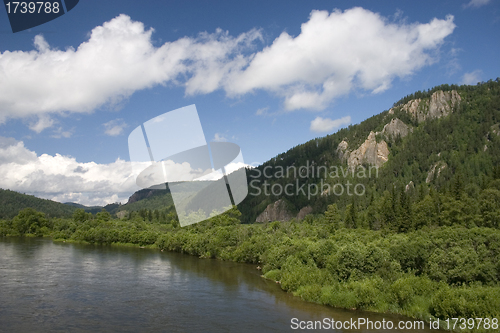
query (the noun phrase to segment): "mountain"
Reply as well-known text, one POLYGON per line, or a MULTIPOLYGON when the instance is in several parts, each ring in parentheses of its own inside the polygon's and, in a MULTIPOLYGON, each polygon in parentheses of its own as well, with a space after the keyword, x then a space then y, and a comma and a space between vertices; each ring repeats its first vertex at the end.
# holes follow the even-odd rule
POLYGON ((95 214, 102 211, 102 209, 106 210, 107 211, 111 214, 115 214, 121 206, 121 204, 117 203, 110 204, 103 206, 86 206, 81 204, 70 202, 66 202, 65 205, 68 205, 74 207, 76 209, 80 208, 85 210, 85 212, 95 214))
MULTIPOLYGON (((476 204, 478 208, 488 195, 484 190, 499 186, 495 179, 500 178, 500 83, 498 79, 472 86, 443 85, 409 95, 394 104, 392 108, 370 118, 356 125, 352 125, 326 137, 311 140, 275 157, 256 168, 247 170, 249 195, 239 206, 244 222, 266 221, 266 216, 297 216, 302 209, 315 214, 324 213, 332 204, 336 204, 344 217, 350 214, 358 218, 359 223, 385 224, 396 217, 384 218, 384 205, 390 205, 393 211, 401 211, 401 204, 415 209, 429 193, 434 199, 447 200, 454 194, 456 199, 462 195, 468 206, 476 204)), ((474 214, 481 214, 473 208, 474 214)))
POLYGON ((31 195, 22 194, 14 191, 8 190, 0 189, 0 218, 4 219, 8 219, 12 218, 18 214, 20 210, 29 207, 46 214, 46 216, 53 217, 71 217, 74 211, 77 207, 64 204, 45 199, 41 199, 31 195))

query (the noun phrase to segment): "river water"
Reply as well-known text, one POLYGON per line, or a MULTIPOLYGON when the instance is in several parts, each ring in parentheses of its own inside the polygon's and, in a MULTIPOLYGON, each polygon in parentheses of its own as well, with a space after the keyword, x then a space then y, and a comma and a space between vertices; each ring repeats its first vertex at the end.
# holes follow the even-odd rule
MULTIPOLYGON (((260 277, 260 272, 252 265, 197 258, 182 254, 135 248, 57 243, 45 239, 21 238, 0 238, 0 332, 295 332, 303 330, 291 328, 303 321, 321 321, 325 318, 344 321, 366 318, 372 321, 391 321, 396 324, 410 319, 401 316, 344 310, 308 303, 281 290, 277 284, 260 277), (296 324, 292 324, 292 318, 297 318, 296 324)), ((325 329, 324 325, 322 331, 337 332, 383 332, 387 330, 350 329, 346 330, 325 329)), ((427 329, 417 332, 440 332, 427 329)), ((404 332, 395 328, 392 332, 404 332)))

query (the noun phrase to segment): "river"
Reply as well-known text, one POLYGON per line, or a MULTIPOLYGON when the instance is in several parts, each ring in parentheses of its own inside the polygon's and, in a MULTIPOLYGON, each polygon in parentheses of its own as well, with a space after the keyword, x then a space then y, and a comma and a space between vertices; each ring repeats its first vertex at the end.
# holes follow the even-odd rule
MULTIPOLYGON (((356 321, 360 318, 366 318, 374 322, 391 321, 396 324, 410 319, 401 316, 344 310, 308 303, 281 290, 277 284, 260 277, 260 272, 252 265, 197 258, 192 256, 147 249, 125 247, 56 243, 46 239, 28 238, 0 238, 0 332, 7 332, 295 332, 303 330, 291 328, 307 325, 307 321, 322 321, 326 318, 343 321, 356 321)), ((386 330, 369 330, 358 327, 346 330, 327 329, 323 324, 323 331, 336 332, 382 332, 386 330)), ((428 329, 417 332, 440 332, 428 329)), ((400 332, 396 328, 390 332, 400 332)))

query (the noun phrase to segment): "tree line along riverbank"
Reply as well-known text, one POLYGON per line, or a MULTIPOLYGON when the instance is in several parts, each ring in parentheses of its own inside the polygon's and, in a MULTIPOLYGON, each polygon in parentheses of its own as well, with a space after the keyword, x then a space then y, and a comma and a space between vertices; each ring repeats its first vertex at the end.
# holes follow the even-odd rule
POLYGON ((282 289, 311 302, 342 308, 397 313, 423 320, 457 318, 500 318, 500 230, 485 227, 433 226, 406 233, 398 233, 387 229, 375 231, 361 228, 351 229, 331 222, 327 215, 310 216, 302 221, 279 222, 245 225, 240 223, 241 213, 235 208, 201 223, 181 228, 172 213, 168 221, 144 218, 137 214, 121 220, 114 219, 105 211, 93 215, 82 210, 75 211, 72 219, 46 219, 44 214, 28 208, 22 211, 13 219, 0 221, 0 236, 51 237, 55 240, 100 244, 128 244, 184 253, 201 257, 252 263, 261 267, 264 277, 278 281, 282 289))

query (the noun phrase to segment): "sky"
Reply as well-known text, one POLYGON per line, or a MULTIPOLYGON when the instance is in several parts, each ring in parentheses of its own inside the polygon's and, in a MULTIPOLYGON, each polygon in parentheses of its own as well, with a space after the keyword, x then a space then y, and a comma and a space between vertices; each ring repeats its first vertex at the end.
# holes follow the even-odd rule
POLYGON ((442 84, 472 84, 500 77, 500 0, 401 1, 181 1, 82 0, 74 9, 57 19, 22 32, 12 33, 6 11, 0 7, 0 187, 61 202, 75 202, 87 205, 102 205, 125 201, 138 188, 130 163, 128 137, 138 126, 164 113, 195 104, 206 141, 231 142, 240 146, 244 164, 256 166, 295 146, 315 138, 324 136, 386 110, 404 96, 442 84))

